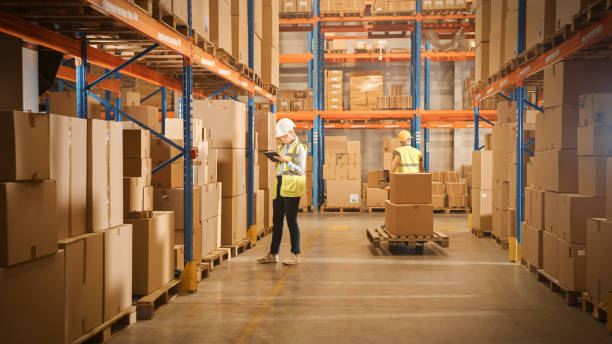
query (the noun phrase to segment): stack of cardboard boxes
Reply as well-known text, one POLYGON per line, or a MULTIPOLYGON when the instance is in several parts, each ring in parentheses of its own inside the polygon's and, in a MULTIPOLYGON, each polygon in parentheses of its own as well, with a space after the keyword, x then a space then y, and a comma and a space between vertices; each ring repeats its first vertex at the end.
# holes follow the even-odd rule
POLYGON ((281 8, 280 14, 287 13, 312 13, 312 0, 279 0, 281 8))
POLYGON ((279 95, 279 111, 283 112, 296 111, 308 111, 313 109, 313 90, 309 89, 301 90, 287 89, 285 90, 280 90, 279 95))
POLYGON ((275 134, 276 126, 276 114, 265 111, 259 111, 255 113, 255 129, 257 133, 258 141, 258 160, 259 164, 258 177, 258 184, 259 190, 257 191, 256 204, 256 221, 258 230, 267 229, 272 228, 272 218, 273 208, 272 203, 275 191, 274 188, 276 177, 276 164, 269 160, 263 153, 266 151, 278 151, 275 134))
POLYGON ((423 10, 444 9, 465 9, 466 7, 465 0, 423 0, 422 7, 423 5, 423 10))
POLYGON ((473 217, 473 229, 482 232, 492 232, 492 220, 493 198, 492 200, 493 175, 492 171, 493 167, 493 151, 485 147, 485 149, 472 152, 472 194, 471 202, 473 217))
POLYGON ((264 84, 265 85, 270 86, 279 87, 279 0, 263 0, 262 15, 262 34, 261 57, 261 78, 264 84))
MULTIPOLYGON (((489 63, 490 48, 491 6, 491 0, 481 0, 473 3, 475 10, 475 31, 476 46, 475 53, 475 83, 477 84, 488 79, 491 69, 489 63)), ((471 96, 469 104, 472 104, 473 99, 471 96)))
POLYGON ((344 109, 343 96, 343 70, 326 70, 325 79, 325 109, 332 111, 341 111, 344 109))
POLYGON ((392 85, 391 88, 391 96, 381 96, 377 98, 377 109, 408 109, 412 107, 411 96, 404 96, 404 87, 400 85, 392 85))
POLYGON ((391 170, 391 166, 393 158, 393 152, 396 148, 400 147, 400 143, 398 138, 384 138, 383 141, 383 169, 386 170, 391 170))
POLYGON ((443 175, 444 183, 445 187, 444 187, 447 197, 447 204, 449 208, 466 208, 468 203, 467 198, 467 183, 464 178, 459 178, 459 173, 454 171, 445 171, 441 174, 443 175))
POLYGON ((434 171, 436 172, 432 172, 432 205, 435 210, 445 209, 446 205, 446 190, 444 180, 443 172, 439 171, 434 171))
POLYGON ((414 11, 416 7, 416 0, 375 0, 372 8, 372 12, 380 13, 397 12, 414 11))
POLYGON ((544 72, 545 101, 543 114, 538 115, 536 127, 536 154, 530 165, 531 173, 535 178, 525 190, 525 258, 530 264, 542 268, 549 275, 558 279, 560 284, 575 292, 589 289, 590 293, 602 295, 597 289, 599 274, 605 270, 597 270, 602 258, 598 254, 609 242, 599 244, 588 237, 606 239, 606 221, 596 219, 611 215, 606 210, 606 198, 611 187, 606 185, 605 174, 609 175, 610 133, 609 95, 591 93, 612 91, 606 77, 612 70, 612 65, 607 61, 566 61, 546 68, 544 72), (587 260, 591 257, 597 260, 591 266, 594 276, 587 275, 587 260), (587 285, 587 281, 592 281, 592 290, 587 285), (576 82, 588 78, 589 83, 576 82), (594 245, 592 256, 589 244, 594 245))
POLYGON ((319 6, 321 13, 343 13, 351 11, 352 12, 362 12, 365 7, 364 0, 320 0, 319 6))
POLYGON ((210 40, 215 44, 216 48, 225 51, 225 54, 232 55, 233 44, 232 43, 233 34, 232 15, 232 0, 209 0, 210 40))
POLYGON ((150 153, 150 132, 142 129, 123 129, 123 136, 123 195, 124 217, 128 218, 131 214, 145 212, 153 210, 153 191, 151 171, 152 165, 152 161, 150 153))
POLYGON ((389 170, 372 170, 368 172, 368 179, 365 185, 365 196, 367 207, 372 208, 385 208, 385 203, 389 198, 389 191, 384 189, 385 184, 389 177, 389 170))
POLYGON ((379 71, 372 71, 368 72, 350 72, 350 110, 372 110, 376 109, 378 96, 379 97, 383 95, 383 74, 379 71))
POLYGON ((433 208, 431 203, 432 199, 432 175, 428 173, 404 174, 390 173, 390 184, 389 199, 385 204, 385 228, 389 233, 400 236, 416 235, 421 236, 429 236, 433 235, 433 208))
POLYGON ((325 162, 323 168, 323 178, 326 179, 326 185, 327 199, 326 206, 332 208, 357 208, 361 206, 360 194, 361 186, 361 164, 360 141, 347 141, 346 136, 327 136, 325 139, 325 162))
POLYGON ((222 183, 218 181, 217 174, 217 150, 214 146, 210 128, 203 128, 202 137, 202 141, 199 143, 198 156, 193 162, 194 174, 194 185, 201 187, 200 216, 200 221, 202 225, 202 256, 208 254, 221 246, 221 217, 222 183))

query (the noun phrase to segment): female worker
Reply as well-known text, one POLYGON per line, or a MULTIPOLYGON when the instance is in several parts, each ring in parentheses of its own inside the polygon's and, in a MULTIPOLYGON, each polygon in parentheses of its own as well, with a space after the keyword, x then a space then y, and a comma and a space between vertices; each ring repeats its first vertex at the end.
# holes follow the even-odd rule
POLYGON ((283 118, 276 123, 276 137, 281 139, 282 145, 279 150, 280 157, 277 157, 276 179, 273 206, 273 235, 269 254, 259 259, 258 263, 275 263, 279 261, 278 255, 283 232, 284 218, 286 217, 290 235, 292 256, 282 263, 292 265, 301 263, 300 250, 300 233, 297 218, 300 197, 304 195, 306 180, 305 175, 307 155, 307 149, 305 145, 300 143, 294 130, 295 126, 294 122, 287 118, 283 118))

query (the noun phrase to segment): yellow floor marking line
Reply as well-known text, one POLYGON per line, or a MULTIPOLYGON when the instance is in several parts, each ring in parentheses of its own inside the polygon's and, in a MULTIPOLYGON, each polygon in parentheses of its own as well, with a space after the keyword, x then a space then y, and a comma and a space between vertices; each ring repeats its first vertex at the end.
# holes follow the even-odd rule
MULTIPOLYGON (((269 294, 259 306, 252 317, 243 330, 242 333, 237 342, 240 343, 248 343, 249 339, 257 329, 269 310, 274 300, 281 292, 284 287, 286 279, 291 275, 298 265, 291 265, 284 273, 269 294)), ((316 231, 310 238, 303 250, 303 254, 308 252, 320 232, 321 231, 316 231)))
POLYGON ((341 225, 331 225, 333 226, 328 226, 328 230, 336 231, 340 231, 349 230, 349 226, 341 225))

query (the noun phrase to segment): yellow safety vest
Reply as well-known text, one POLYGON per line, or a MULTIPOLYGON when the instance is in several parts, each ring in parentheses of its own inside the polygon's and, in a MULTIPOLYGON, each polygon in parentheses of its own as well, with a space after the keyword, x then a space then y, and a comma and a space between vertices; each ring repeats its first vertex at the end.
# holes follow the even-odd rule
POLYGON ((420 163, 422 159, 422 154, 419 150, 408 145, 403 146, 399 147, 395 150, 400 156, 400 162, 397 168, 396 173, 420 173, 420 163))
MULTIPOLYGON (((289 168, 287 163, 281 164, 280 162, 277 166, 275 176, 279 176, 280 167, 283 166, 282 175, 282 183, 280 193, 281 197, 300 197, 305 194, 306 182, 306 175, 300 175, 289 168)), ((294 165, 298 165, 299 148, 307 150, 306 146, 298 142, 289 146, 285 156, 289 157, 294 165)), ((275 177, 274 187, 274 199, 277 197, 278 181, 275 177)), ((286 145, 279 146, 278 152, 281 154, 286 145)))

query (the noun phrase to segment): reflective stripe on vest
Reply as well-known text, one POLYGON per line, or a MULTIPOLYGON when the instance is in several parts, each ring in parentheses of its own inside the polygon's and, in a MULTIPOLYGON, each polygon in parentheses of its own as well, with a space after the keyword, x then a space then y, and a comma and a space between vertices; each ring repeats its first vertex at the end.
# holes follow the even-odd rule
POLYGON ((400 156, 400 162, 396 171, 398 173, 420 173, 420 162, 422 158, 422 155, 420 151, 408 145, 399 147, 395 150, 400 156))

